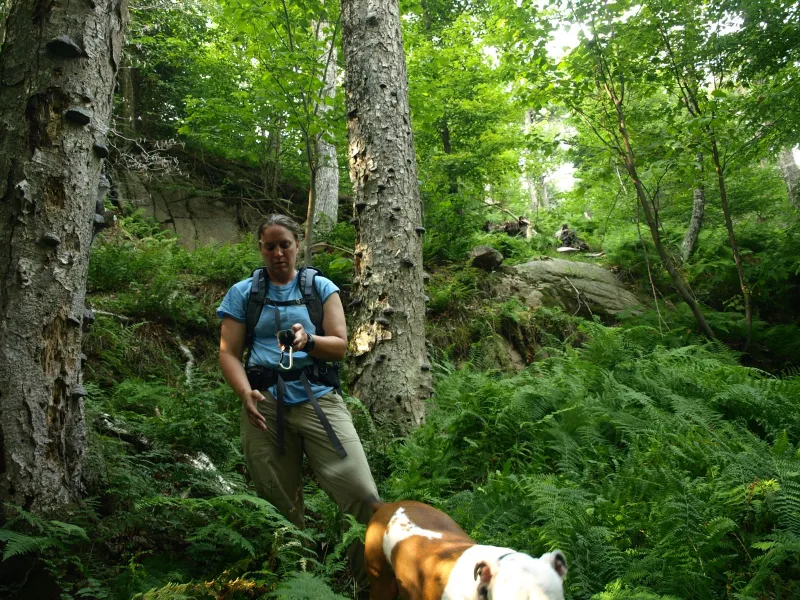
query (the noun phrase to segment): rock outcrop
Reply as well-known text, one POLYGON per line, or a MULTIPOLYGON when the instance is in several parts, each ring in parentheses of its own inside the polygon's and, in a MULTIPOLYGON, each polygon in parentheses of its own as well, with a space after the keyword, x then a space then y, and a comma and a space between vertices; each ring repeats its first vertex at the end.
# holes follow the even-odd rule
POLYGON ((156 178, 147 178, 136 172, 122 171, 115 176, 117 198, 120 204, 143 209, 146 215, 154 218, 157 222, 173 231, 182 245, 190 249, 213 242, 238 242, 242 235, 237 219, 237 208, 225 202, 219 192, 201 187, 197 183, 179 175, 166 175, 156 178))
POLYGON ((494 289, 496 298, 505 299, 514 296, 530 308, 535 309, 545 306, 557 306, 572 314, 577 314, 587 318, 597 315, 607 320, 614 320, 621 312, 641 306, 642 302, 622 285, 613 273, 601 267, 581 262, 557 259, 539 260, 504 268, 500 280, 494 289))

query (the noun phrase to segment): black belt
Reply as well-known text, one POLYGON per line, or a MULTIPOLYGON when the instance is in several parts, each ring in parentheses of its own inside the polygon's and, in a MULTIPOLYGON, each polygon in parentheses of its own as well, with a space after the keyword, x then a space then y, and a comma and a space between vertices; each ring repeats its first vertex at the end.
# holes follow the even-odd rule
POLYGON ((253 389, 264 389, 276 384, 277 388, 276 409, 278 455, 285 455, 284 411, 285 407, 285 381, 301 381, 318 418, 329 439, 340 458, 345 458, 347 454, 313 392, 305 369, 296 370, 280 373, 275 370, 261 367, 255 367, 247 370, 248 378, 253 389))

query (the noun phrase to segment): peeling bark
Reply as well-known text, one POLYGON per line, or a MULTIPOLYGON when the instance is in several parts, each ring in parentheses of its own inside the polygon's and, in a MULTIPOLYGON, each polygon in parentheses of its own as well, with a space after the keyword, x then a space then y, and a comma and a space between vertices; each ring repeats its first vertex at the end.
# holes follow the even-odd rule
POLYGON ((699 179, 698 184, 693 193, 693 205, 691 219, 683 240, 681 254, 683 262, 686 262, 694 252, 704 216, 705 202, 705 192, 703 178, 703 154, 698 152, 697 161, 699 172, 699 179))
POLYGON ((64 0, 58 3, 43 3, 36 0, 15 0, 8 15, 7 34, 0 60, 0 296, 0 500, 42 512, 54 510, 75 498, 79 485, 85 438, 80 356, 86 280, 101 163, 96 145, 104 143, 111 112, 114 81, 121 56, 123 30, 128 18, 125 0, 64 0))
POLYGON ((346 67, 350 176, 352 181, 357 229, 355 260, 354 313, 351 324, 352 390, 370 409, 376 420, 392 432, 403 434, 424 421, 425 399, 431 394, 431 380, 425 345, 425 313, 422 263, 422 213, 409 112, 407 80, 397 0, 342 0, 343 45, 346 67))

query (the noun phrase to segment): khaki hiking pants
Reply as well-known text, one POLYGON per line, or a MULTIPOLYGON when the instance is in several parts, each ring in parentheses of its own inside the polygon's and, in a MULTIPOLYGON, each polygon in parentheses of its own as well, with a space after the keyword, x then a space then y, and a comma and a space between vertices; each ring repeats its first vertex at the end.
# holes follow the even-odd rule
MULTIPOLYGON (((241 439, 247 466, 259 496, 270 502, 289 520, 300 528, 304 528, 304 511, 302 469, 302 457, 305 453, 319 485, 336 503, 341 511, 352 515, 362 524, 368 523, 373 514, 370 501, 378 498, 378 493, 361 443, 342 397, 333 391, 323 396, 318 401, 347 453, 346 458, 340 458, 323 428, 310 402, 285 406, 284 417, 285 454, 280 456, 277 449, 276 402, 271 393, 261 390, 267 401, 258 403, 259 410, 266 419, 267 431, 262 431, 251 424, 243 408, 241 416, 241 439)), ((350 545, 348 553, 356 581, 362 586, 367 584, 362 543, 350 545)))

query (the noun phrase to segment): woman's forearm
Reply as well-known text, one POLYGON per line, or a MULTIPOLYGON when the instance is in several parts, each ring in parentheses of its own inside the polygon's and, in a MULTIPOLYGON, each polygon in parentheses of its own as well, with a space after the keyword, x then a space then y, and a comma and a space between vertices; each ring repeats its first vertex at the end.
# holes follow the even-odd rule
POLYGON ((248 380, 240 359, 234 355, 224 352, 219 352, 219 361, 224 378, 239 398, 243 398, 252 390, 248 380))
POLYGON ((314 342, 314 349, 308 353, 314 358, 326 361, 339 361, 343 360, 346 354, 347 346, 347 342, 336 336, 320 336, 312 334, 314 342))

